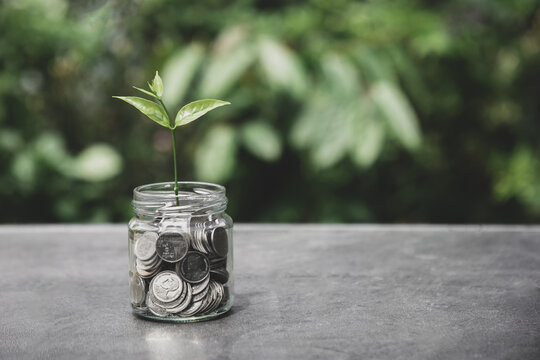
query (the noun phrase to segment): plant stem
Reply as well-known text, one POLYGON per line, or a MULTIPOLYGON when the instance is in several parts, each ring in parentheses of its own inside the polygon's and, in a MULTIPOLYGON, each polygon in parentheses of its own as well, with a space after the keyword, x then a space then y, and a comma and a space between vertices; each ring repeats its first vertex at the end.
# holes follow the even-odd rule
POLYGON ((174 172, 175 182, 174 189, 176 197, 176 205, 179 206, 178 189, 178 176, 177 169, 176 150, 176 145, 175 147, 176 142, 175 138, 175 134, 174 130, 171 129, 172 141, 173 158, 174 166, 174 172))
MULTIPOLYGON (((176 141, 174 129, 169 129, 171 130, 172 140, 173 159, 174 171, 174 175, 175 181, 174 190, 176 198, 176 205, 179 206, 178 190, 178 173, 177 169, 176 148, 176 141)), ((167 109, 161 98, 158 99, 158 100, 165 111, 171 127, 174 125, 167 109)))

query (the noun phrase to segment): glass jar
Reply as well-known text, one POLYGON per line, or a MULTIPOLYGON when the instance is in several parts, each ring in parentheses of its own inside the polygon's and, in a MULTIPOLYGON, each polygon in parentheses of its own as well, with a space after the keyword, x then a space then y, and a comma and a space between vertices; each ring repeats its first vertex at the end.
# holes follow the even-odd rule
POLYGON ((130 301, 135 315, 156 320, 178 322, 192 322, 215 318, 227 312, 233 304, 233 221, 225 212, 227 204, 224 187, 216 184, 197 182, 179 182, 178 196, 174 192, 174 182, 143 185, 135 188, 132 203, 136 215, 129 222, 129 267, 130 301))

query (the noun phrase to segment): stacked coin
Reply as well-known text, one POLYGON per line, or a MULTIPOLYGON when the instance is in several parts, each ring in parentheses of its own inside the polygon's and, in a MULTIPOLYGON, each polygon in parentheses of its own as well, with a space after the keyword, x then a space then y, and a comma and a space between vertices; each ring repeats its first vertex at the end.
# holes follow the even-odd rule
POLYGON ((137 237, 134 249, 137 272, 130 281, 130 293, 133 306, 143 306, 144 301, 150 313, 160 317, 166 317, 172 314, 183 317, 189 317, 210 314, 220 307, 222 303, 227 301, 229 297, 228 288, 223 285, 229 281, 229 274, 226 268, 227 264, 228 242, 227 231, 222 227, 215 227, 215 223, 203 218, 202 220, 190 222, 191 232, 182 230, 176 231, 172 228, 168 227, 157 233, 153 232, 147 232, 137 237), (146 293, 144 278, 150 280, 150 285, 146 293))
POLYGON ((191 304, 192 296, 192 289, 190 285, 182 280, 175 272, 169 271, 163 271, 155 276, 150 283, 149 289, 146 298, 146 303, 149 310, 155 315, 160 317, 164 317, 169 315, 178 313, 185 309, 191 304))
POLYGON ((162 260, 158 255, 156 251, 156 242, 158 238, 157 233, 151 232, 146 232, 135 236, 136 240, 134 250, 136 258, 136 268, 138 273, 143 277, 152 277, 157 273, 160 267, 162 260))
POLYGON ((212 223, 208 222, 200 222, 192 220, 192 228, 194 229, 193 234, 192 247, 200 252, 210 255, 212 257, 216 257, 220 258, 226 256, 228 252, 228 239, 226 230, 223 227, 207 228, 212 223))

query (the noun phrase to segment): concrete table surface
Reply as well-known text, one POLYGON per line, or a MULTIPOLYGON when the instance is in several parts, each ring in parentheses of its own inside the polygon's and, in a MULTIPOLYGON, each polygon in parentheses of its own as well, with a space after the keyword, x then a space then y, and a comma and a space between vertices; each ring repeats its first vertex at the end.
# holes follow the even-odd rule
POLYGON ((228 316, 214 321, 189 324, 168 324, 143 320, 132 316, 128 298, 127 229, 125 225, 50 226, 0 226, 0 359, 361 359, 540 359, 540 227, 458 226, 236 225, 235 230, 235 281, 236 303, 228 316))

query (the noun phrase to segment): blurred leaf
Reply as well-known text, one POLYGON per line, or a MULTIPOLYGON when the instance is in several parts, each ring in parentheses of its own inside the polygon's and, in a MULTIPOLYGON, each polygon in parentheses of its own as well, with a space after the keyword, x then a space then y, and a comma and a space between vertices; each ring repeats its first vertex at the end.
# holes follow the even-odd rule
POLYGON ((354 140, 352 145, 351 154, 354 162, 363 167, 368 167, 372 165, 380 154, 384 140, 384 128, 377 122, 369 117, 358 121, 357 130, 354 134, 354 140))
POLYGON ((203 97, 222 97, 240 78, 252 63, 255 57, 254 52, 249 44, 243 44, 229 52, 223 53, 214 53, 204 71, 202 79, 199 86, 198 94, 203 97))
POLYGON ((300 149, 304 149, 309 148, 317 135, 319 127, 319 123, 323 122, 332 116, 330 109, 330 103, 328 98, 322 89, 315 89, 315 90, 305 107, 303 111, 293 125, 290 134, 291 143, 296 147, 300 149))
POLYGON ((198 177, 203 181, 216 182, 220 182, 225 181, 231 177, 235 166, 236 158, 235 156, 237 148, 236 138, 234 130, 231 127, 220 125, 210 129, 199 145, 195 155, 195 170, 198 177))
POLYGON ((349 100, 355 101, 361 92, 359 81, 358 73, 353 63, 349 59, 338 53, 329 53, 322 59, 321 64, 322 69, 326 82, 325 87, 333 93, 332 95, 340 99, 345 98, 349 100))
POLYGON ((495 196, 499 200, 506 201, 513 197, 518 198, 532 210, 536 212, 540 212, 540 161, 537 154, 535 154, 527 147, 521 146, 513 152, 508 160, 504 164, 504 171, 500 171, 497 175, 497 180, 494 189, 495 196))
POLYGON ((399 139, 403 145, 409 149, 414 149, 418 147, 421 141, 420 136, 420 131, 416 115, 403 93, 395 86, 391 83, 387 82, 376 82, 371 89, 371 95, 374 102, 385 117, 391 130, 392 130, 397 139, 399 139))
POLYGON ((160 125, 171 129, 175 128, 170 125, 165 112, 161 106, 156 103, 152 101, 137 97, 130 97, 114 96, 112 97, 120 99, 137 108, 141 112, 160 125))
POLYGON ((184 99, 188 88, 204 55, 204 49, 201 45, 194 43, 181 50, 176 51, 172 56, 168 58, 163 68, 164 90, 163 100, 166 106, 170 109, 174 109, 184 99))
POLYGON ((20 135, 16 131, 4 128, 2 128, 0 132, 0 149, 5 150, 10 152, 14 152, 22 147, 24 143, 20 135))
POLYGON ((110 179, 119 174, 123 166, 121 157, 116 150, 107 144, 94 144, 84 150, 74 159, 73 168, 73 176, 82 180, 94 182, 95 181, 102 181, 110 179))
POLYGON ((35 182, 36 174, 36 164, 35 159, 33 155, 30 151, 26 151, 16 154, 13 162, 11 171, 17 181, 21 182, 25 187, 30 185, 35 182))
POLYGON ((244 125, 241 133, 243 142, 247 149, 254 155, 265 161, 275 161, 281 154, 282 146, 280 137, 276 130, 267 123, 262 121, 251 121, 244 125))
POLYGON ((350 143, 349 139, 353 132, 352 126, 356 115, 352 109, 348 108, 334 107, 334 116, 328 118, 323 122, 324 126, 320 127, 319 132, 311 152, 313 164, 320 169, 328 168, 334 165, 344 157, 347 152, 350 143))
POLYGON ((355 54, 360 67, 360 71, 367 82, 372 82, 381 81, 388 82, 386 81, 394 82, 397 80, 391 63, 387 55, 378 52, 368 48, 362 48, 355 54))
POLYGON ((36 158, 42 159, 44 163, 63 174, 68 174, 71 170, 71 162, 72 160, 66 149, 64 139, 55 133, 48 133, 48 132, 40 135, 35 142, 33 148, 36 154, 36 158))
POLYGON ((302 95, 307 88, 307 80, 304 68, 296 54, 280 43, 272 39, 266 38, 259 41, 259 59, 262 70, 266 78, 271 86, 277 89, 283 89, 297 96, 302 95))
POLYGON ((205 99, 192 102, 182 107, 177 114, 175 119, 175 123, 174 127, 183 126, 199 118, 204 115, 208 112, 214 109, 225 105, 229 105, 231 103, 224 101, 212 99, 205 99))

